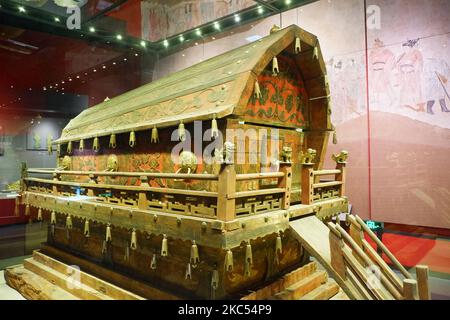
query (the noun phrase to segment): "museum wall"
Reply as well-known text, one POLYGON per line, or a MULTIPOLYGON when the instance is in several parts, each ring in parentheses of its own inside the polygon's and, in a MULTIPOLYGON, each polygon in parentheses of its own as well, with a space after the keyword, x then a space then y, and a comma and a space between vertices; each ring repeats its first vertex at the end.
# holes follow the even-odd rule
MULTIPOLYGON (((444 0, 370 0, 365 4, 363 0, 352 0, 340 1, 322 0, 305 6, 233 30, 203 41, 176 53, 159 59, 154 72, 154 80, 254 40, 259 36, 267 35, 273 23, 285 27, 294 23, 318 36, 329 73, 333 109, 332 120, 337 130, 338 142, 335 146, 330 141, 328 156, 344 148, 350 152, 347 192, 354 212, 367 219, 396 223, 446 228, 450 228, 450 171, 447 164, 450 145, 450 86, 448 82, 450 55, 448 48, 450 27, 448 20, 450 1, 444 0)), ((325 166, 330 168, 333 164, 329 156, 325 166)))

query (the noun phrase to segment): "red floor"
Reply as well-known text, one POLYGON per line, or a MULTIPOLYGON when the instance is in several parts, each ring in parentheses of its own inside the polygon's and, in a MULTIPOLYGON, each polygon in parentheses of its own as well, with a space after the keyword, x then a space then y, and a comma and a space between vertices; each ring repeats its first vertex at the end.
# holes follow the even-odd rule
MULTIPOLYGON (((408 267, 412 267, 419 264, 427 265, 430 269, 430 271, 450 274, 450 240, 422 238, 414 236, 410 236, 393 233, 389 233, 389 231, 385 231, 382 238, 383 242, 391 252, 395 255, 402 265, 408 267)), ((390 262, 388 258, 383 255, 385 261, 390 262)), ((370 241, 375 246, 374 243, 370 241)))

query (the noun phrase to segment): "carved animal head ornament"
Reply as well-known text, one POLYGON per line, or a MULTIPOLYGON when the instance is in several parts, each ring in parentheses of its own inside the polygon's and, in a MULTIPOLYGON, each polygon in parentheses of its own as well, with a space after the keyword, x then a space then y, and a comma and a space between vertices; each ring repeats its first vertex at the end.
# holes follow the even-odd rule
POLYGON ((316 150, 310 148, 305 152, 302 151, 300 154, 300 160, 302 164, 313 164, 316 156, 316 150))
POLYGON ((334 155, 333 153, 332 158, 337 163, 342 164, 346 163, 348 158, 348 152, 346 150, 342 150, 339 154, 334 155))
POLYGON ((291 162, 292 154, 292 148, 289 146, 283 146, 281 152, 280 157, 280 161, 285 162, 291 162))
POLYGON ((67 155, 60 159, 60 166, 56 169, 58 170, 62 170, 67 171, 71 169, 71 157, 67 155))

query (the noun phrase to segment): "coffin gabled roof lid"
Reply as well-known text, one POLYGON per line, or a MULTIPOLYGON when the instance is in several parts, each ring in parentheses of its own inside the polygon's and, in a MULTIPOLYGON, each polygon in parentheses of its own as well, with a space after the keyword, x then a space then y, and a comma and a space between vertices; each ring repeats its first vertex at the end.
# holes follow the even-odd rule
POLYGON ((293 25, 271 34, 259 40, 219 55, 123 94, 85 110, 73 119, 69 123, 63 130, 62 135, 55 143, 60 143, 127 132, 151 129, 155 126, 159 128, 177 125, 181 120, 185 123, 197 120, 205 120, 214 118, 221 118, 233 114, 237 106, 244 106, 253 93, 253 88, 256 77, 271 62, 272 58, 292 44, 298 36, 310 49, 316 45, 320 54, 318 61, 319 68, 325 74, 325 68, 316 37, 297 26, 293 25))

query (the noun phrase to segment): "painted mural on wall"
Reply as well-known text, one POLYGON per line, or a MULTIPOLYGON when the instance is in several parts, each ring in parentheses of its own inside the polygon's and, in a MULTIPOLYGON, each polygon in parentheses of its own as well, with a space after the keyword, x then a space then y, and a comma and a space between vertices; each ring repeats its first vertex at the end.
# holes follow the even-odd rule
MULTIPOLYGON (((368 68, 369 97, 370 110, 397 114, 444 128, 450 128, 450 52, 436 52, 436 46, 446 48, 441 44, 449 41, 448 36, 447 39, 437 39, 432 43, 428 43, 427 48, 421 39, 408 39, 401 43, 394 45, 385 45, 382 39, 376 38, 368 52, 369 61, 368 68)), ((356 53, 352 55, 341 57, 333 57, 327 61, 327 68, 330 78, 330 88, 333 101, 337 106, 346 106, 337 110, 331 115, 335 124, 339 124, 367 113, 365 98, 366 83, 365 60, 364 53, 356 53)))
POLYGON ((198 26, 255 5, 255 2, 250 0, 220 0, 222 1, 208 0, 164 1, 158 0, 148 0, 142 2, 141 9, 143 38, 150 41, 157 41, 194 28, 198 26))

